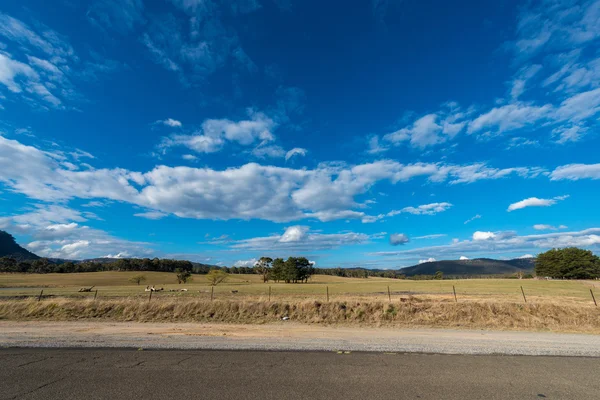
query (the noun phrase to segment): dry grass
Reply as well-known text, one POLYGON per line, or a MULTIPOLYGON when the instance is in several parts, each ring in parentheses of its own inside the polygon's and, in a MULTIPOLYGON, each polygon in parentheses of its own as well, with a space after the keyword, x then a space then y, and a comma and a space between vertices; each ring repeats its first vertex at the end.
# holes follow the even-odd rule
POLYGON ((42 320, 63 321, 89 319, 112 321, 157 322, 215 322, 259 324, 279 321, 286 315, 293 321, 312 324, 340 324, 374 326, 421 327, 451 327, 511 330, 548 330, 552 331, 600 333, 600 310, 592 305, 540 303, 541 304, 480 301, 457 303, 447 300, 410 297, 403 302, 371 301, 354 300, 325 302, 317 301, 293 301, 289 302, 250 300, 212 301, 184 298, 179 299, 165 298, 150 302, 137 299, 105 299, 101 300, 79 299, 18 300, 0 300, 0 320, 42 320))

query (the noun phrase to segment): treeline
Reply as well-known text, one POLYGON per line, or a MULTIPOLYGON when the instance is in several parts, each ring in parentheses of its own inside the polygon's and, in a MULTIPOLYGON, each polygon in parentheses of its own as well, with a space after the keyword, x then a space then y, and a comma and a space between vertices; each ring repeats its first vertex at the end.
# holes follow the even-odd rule
POLYGON ((553 249, 538 255, 535 266, 535 272, 538 277, 546 277, 556 279, 596 279, 600 278, 600 258, 588 250, 572 247, 560 249, 553 249))
POLYGON ((174 272, 178 270, 188 271, 198 273, 208 273, 210 267, 202 265, 196 266, 188 261, 164 259, 123 259, 107 262, 86 261, 75 263, 70 261, 62 263, 55 263, 45 258, 42 258, 30 261, 18 261, 9 257, 2 257, 0 260, 0 272, 19 273, 72 273, 89 272, 112 271, 143 271, 174 272))

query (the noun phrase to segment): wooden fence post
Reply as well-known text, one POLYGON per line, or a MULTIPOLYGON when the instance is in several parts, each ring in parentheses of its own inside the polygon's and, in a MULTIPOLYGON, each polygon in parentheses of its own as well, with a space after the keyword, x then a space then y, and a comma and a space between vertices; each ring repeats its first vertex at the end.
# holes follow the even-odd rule
POLYGON ((271 300, 271 286, 269 286, 269 294, 268 299, 269 297, 269 303, 271 300))
POLYGON ((96 289, 94 297, 94 300, 96 300, 97 296, 98 290, 96 289))
POLYGON ((455 299, 456 304, 457 302, 457 297, 455 289, 455 287, 453 284, 453 292, 455 299))
POLYGON ((598 306, 596 300, 592 289, 590 287, 590 292, 593 300, 596 307, 598 306))
POLYGON ((41 290, 38 300, 38 302, 41 301, 43 293, 43 290, 41 290))
POLYGON ((391 301, 391 296, 389 284, 387 288, 388 290, 388 297, 390 303, 391 301))
POLYGON ((525 303, 527 303, 526 297, 522 286, 520 286, 522 293, 525 303))
POLYGON ((211 286, 211 301, 213 301, 214 297, 214 286, 211 286))
POLYGON ((326 288, 326 292, 327 302, 329 302, 329 296, 328 285, 326 288))
POLYGON ((149 303, 151 300, 153 291, 151 289, 149 296, 149 303))

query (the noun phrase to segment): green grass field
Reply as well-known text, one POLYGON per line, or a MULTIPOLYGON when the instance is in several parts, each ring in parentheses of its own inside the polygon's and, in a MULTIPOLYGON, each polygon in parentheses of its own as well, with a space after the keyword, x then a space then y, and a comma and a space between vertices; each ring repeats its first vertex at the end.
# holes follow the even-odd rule
MULTIPOLYGON (((221 299, 238 298, 267 298, 270 286, 272 299, 325 299, 328 290, 331 299, 353 298, 388 299, 388 285, 393 298, 406 297, 410 295, 432 297, 453 301, 453 285, 459 301, 470 299, 518 302, 523 302, 521 290, 522 285, 529 302, 545 301, 550 302, 572 301, 588 303, 592 302, 590 290, 595 282, 492 279, 474 279, 431 281, 416 281, 379 278, 358 279, 319 275, 314 276, 307 284, 263 283, 259 275, 230 275, 227 281, 214 287, 214 296, 221 299)), ((179 296, 207 298, 211 297, 211 288, 203 275, 193 275, 193 282, 178 285, 174 273, 150 272, 142 273, 148 279, 139 286, 131 283, 129 279, 140 272, 112 272, 61 274, 0 274, 0 298, 12 297, 35 296, 43 289, 44 295, 70 297, 74 296, 93 297, 94 293, 77 293, 80 287, 96 286, 99 297, 146 297, 150 294, 143 290, 148 285, 153 285, 157 288, 163 287, 165 291, 152 294, 154 298, 179 296), (172 292, 168 290, 188 289, 188 292, 172 292)), ((600 291, 597 298, 600 302, 600 291)))

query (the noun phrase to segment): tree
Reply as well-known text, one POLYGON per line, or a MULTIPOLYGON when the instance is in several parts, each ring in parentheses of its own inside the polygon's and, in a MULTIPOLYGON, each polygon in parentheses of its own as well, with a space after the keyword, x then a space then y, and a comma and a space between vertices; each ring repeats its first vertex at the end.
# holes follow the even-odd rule
POLYGON ((141 274, 137 274, 139 275, 135 275, 130 278, 129 281, 137 284, 138 285, 139 285, 147 280, 146 276, 141 274))
POLYGON ((277 258, 272 261, 271 275, 271 279, 276 281, 277 282, 281 281, 279 280, 284 280, 284 260, 281 258, 277 258))
POLYGON ((443 279, 443 275, 444 275, 442 271, 436 271, 436 273, 434 275, 434 279, 437 280, 441 280, 443 279))
POLYGON ((226 272, 218 269, 211 269, 206 276, 208 281, 211 286, 215 286, 222 282, 223 282, 227 279, 228 275, 226 272))
POLYGON ((573 247, 560 249, 553 249, 538 255, 535 264, 535 271, 537 276, 564 279, 594 279, 600 277, 600 259, 590 251, 573 247))
POLYGON ((184 269, 180 268, 176 268, 175 271, 178 283, 179 284, 184 283, 184 284, 192 280, 191 273, 191 271, 184 269))
POLYGON ((262 275, 263 279, 263 283, 264 283, 268 282, 269 278, 269 273, 271 269, 271 264, 273 263, 273 259, 269 257, 261 257, 257 263, 256 262, 255 268, 256 272, 262 275))

